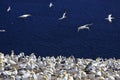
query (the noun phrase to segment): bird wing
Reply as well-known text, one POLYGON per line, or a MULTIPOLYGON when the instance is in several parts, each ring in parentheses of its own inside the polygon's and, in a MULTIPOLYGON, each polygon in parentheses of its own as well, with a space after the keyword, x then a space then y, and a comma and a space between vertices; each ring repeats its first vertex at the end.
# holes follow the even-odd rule
POLYGON ((112 22, 112 19, 109 19, 109 22, 112 22))
POLYGON ((79 31, 79 30, 84 28, 84 26, 79 26, 78 29, 78 33, 79 31))
POLYGON ((52 2, 49 4, 50 9, 52 6, 54 6, 52 2))
POLYGON ((52 5, 52 3, 50 3, 49 6, 50 8, 52 5))
POLYGON ((94 24, 93 23, 89 24, 83 25, 87 27, 88 26, 90 26, 94 24))
POLYGON ((26 14, 19 16, 21 18, 26 17, 28 15, 26 14))
POLYGON ((79 30, 84 29, 88 29, 89 31, 90 28, 84 25, 79 27, 78 28, 78 33, 79 31, 79 30))
POLYGON ((27 16, 31 16, 31 14, 26 14, 27 16))
POLYGON ((92 23, 90 24, 87 25, 90 26, 94 24, 92 23))
POLYGON ((23 15, 19 16, 20 18, 25 16, 23 15))
POLYGON ((7 10, 8 13, 11 9, 10 5, 7 10))
POLYGON ((65 13, 64 11, 63 16, 66 16, 66 12, 65 13))
POLYGON ((62 20, 64 18, 62 17, 57 20, 62 20))
POLYGON ((85 28, 89 30, 91 28, 87 27, 85 28))
POLYGON ((61 20, 65 18, 66 17, 66 13, 67 12, 63 13, 62 17, 61 17, 57 20, 61 20))
POLYGON ((27 14, 19 16, 20 18, 24 18, 32 15, 30 14, 27 14))
POLYGON ((112 17, 112 14, 110 14, 109 13, 108 18, 112 17))

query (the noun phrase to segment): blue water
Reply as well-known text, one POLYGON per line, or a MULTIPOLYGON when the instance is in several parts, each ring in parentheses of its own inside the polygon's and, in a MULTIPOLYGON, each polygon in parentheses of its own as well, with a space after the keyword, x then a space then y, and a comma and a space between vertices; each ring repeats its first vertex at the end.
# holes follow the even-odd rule
POLYGON ((114 58, 112 57, 120 58, 120 4, 119 6, 120 0, 0 0, 0 29, 6 29, 7 33, 0 33, 0 51, 4 52, 5 53, 10 53, 11 50, 14 49, 17 55, 20 52, 25 52, 26 54, 27 55, 33 52, 37 55, 42 56, 59 56, 57 55, 69 56, 74 55, 75 57, 92 58, 100 57, 107 58, 114 58), (77 27, 81 25, 87 24, 88 23, 93 23, 95 24, 90 27, 90 30, 82 30, 79 32, 77 32, 77 27), (111 12, 116 19, 112 21, 114 22, 113 23, 109 23, 108 21, 104 20, 111 12), (26 19, 22 19, 16 18, 19 16, 27 13, 32 15, 32 16, 26 19), (67 18, 61 21, 58 21, 58 18, 66 11, 67 13, 67 18), (50 2, 53 2, 54 6, 55 7, 49 8, 48 6, 50 2), (10 12, 6 12, 6 10, 10 5, 12 9, 10 12))

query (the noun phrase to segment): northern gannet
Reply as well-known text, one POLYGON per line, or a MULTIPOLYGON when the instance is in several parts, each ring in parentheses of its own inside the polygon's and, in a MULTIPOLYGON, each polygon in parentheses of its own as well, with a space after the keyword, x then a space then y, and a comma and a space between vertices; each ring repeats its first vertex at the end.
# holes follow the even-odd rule
POLYGON ((95 78, 95 74, 89 74, 88 76, 90 80, 94 80, 95 78))
POLYGON ((7 10, 7 12, 11 11, 11 7, 9 6, 7 10))
POLYGON ((57 20, 61 20, 66 18, 66 12, 64 12, 62 16, 63 17, 61 17, 57 20))
POLYGON ((2 29, 1 28, 0 32, 6 32, 6 30, 2 29))
POLYGON ((15 55, 14 54, 14 50, 11 50, 11 58, 14 59, 15 55))
POLYGON ((72 75, 68 74, 68 80, 74 80, 74 79, 72 75))
POLYGON ((113 17, 112 18, 112 14, 109 14, 107 18, 104 18, 107 20, 112 23, 112 19, 116 19, 113 17))
POLYGON ((18 73, 17 69, 14 67, 11 73, 13 75, 17 75, 18 73))
MULTIPOLYGON (((16 80, 15 76, 10 76, 10 80, 16 80)), ((9 79, 8 78, 8 80, 9 80, 9 79)))
POLYGON ((17 63, 14 61, 9 59, 8 61, 11 65, 15 65, 17 63))
POLYGON ((50 2, 49 7, 50 8, 54 6, 52 2, 50 2))
POLYGON ((29 70, 26 70, 22 77, 22 80, 28 80, 28 77, 32 75, 31 74, 29 70))
POLYGON ((31 14, 26 14, 19 16, 19 18, 26 18, 31 16, 31 14))
POLYGON ((85 24, 87 25, 79 26, 78 28, 78 32, 83 29, 89 29, 87 30, 91 29, 88 27, 94 24, 85 24))
POLYGON ((37 76, 34 71, 31 71, 31 73, 33 80, 37 80, 37 76))

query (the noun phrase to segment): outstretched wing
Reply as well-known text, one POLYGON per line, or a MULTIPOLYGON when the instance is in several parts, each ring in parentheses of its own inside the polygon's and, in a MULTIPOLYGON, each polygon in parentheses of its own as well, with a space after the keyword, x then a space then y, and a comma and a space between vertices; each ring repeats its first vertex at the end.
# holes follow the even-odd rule
POLYGON ((7 10, 8 13, 11 9, 10 5, 7 10))
POLYGON ((84 29, 84 26, 79 26, 78 28, 78 32, 82 29, 84 29))
POLYGON ((108 19, 110 20, 108 21, 112 23, 112 19, 108 19))
POLYGON ((52 7, 54 5, 51 3, 50 2, 49 7, 52 7))
POLYGON ((65 13, 64 11, 63 16, 66 16, 66 12, 65 13))
POLYGON ((112 16, 112 14, 110 14, 109 13, 108 18, 111 18, 112 16))
POLYGON ((57 20, 62 20, 64 18, 62 17, 57 20))
POLYGON ((90 26, 94 24, 92 23, 90 24, 83 25, 86 26, 90 26))
POLYGON ((31 16, 31 14, 27 14, 19 16, 19 18, 25 18, 31 16))

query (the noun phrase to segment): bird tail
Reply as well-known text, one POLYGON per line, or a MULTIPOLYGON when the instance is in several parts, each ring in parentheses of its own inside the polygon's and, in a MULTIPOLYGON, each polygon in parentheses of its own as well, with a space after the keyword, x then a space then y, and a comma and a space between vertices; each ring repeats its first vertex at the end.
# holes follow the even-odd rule
POLYGON ((115 19, 115 17, 112 17, 112 19, 115 19))

